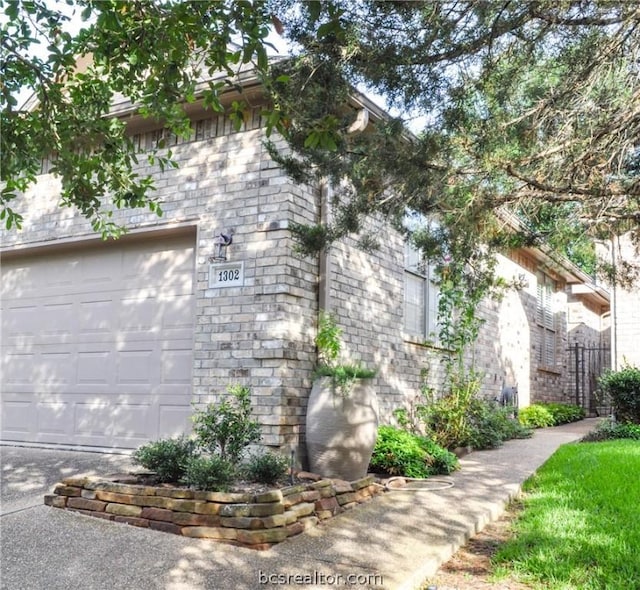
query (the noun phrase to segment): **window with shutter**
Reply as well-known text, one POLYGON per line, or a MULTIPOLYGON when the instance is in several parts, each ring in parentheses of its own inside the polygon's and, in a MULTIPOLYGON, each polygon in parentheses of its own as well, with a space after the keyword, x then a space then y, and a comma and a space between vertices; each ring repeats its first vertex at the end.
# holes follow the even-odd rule
POLYGON ((536 320, 539 327, 540 333, 539 364, 543 366, 551 368, 555 367, 556 361, 556 333, 555 320, 554 297, 556 290, 556 282, 544 273, 538 273, 537 278, 537 297, 536 320))
POLYGON ((434 265, 424 259, 422 252, 409 243, 405 244, 405 270, 404 327, 407 332, 424 340, 436 340, 438 329, 437 323, 438 305, 438 297, 439 293, 436 278, 434 265))

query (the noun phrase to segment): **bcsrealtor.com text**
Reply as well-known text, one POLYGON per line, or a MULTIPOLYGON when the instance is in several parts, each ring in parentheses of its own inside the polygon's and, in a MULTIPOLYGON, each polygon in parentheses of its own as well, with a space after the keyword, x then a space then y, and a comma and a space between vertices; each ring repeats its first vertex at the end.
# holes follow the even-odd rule
POLYGON ((262 585, 287 585, 344 586, 383 587, 383 576, 379 574, 327 574, 316 571, 305 573, 266 573, 260 570, 258 571, 258 582, 262 585))

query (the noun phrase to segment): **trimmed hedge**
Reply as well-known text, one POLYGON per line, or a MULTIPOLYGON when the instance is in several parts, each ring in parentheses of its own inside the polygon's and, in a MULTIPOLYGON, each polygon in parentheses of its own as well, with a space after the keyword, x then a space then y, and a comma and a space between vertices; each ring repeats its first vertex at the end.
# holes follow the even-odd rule
POLYGON ((586 413, 582 407, 572 404, 551 402, 540 402, 529 406, 520 410, 518 418, 522 425, 532 428, 541 428, 555 426, 585 419, 586 413))
POLYGON ((586 411, 582 407, 572 404, 548 402, 539 403, 550 412, 554 420, 554 425, 559 425, 578 421, 584 419, 586 416, 586 411))

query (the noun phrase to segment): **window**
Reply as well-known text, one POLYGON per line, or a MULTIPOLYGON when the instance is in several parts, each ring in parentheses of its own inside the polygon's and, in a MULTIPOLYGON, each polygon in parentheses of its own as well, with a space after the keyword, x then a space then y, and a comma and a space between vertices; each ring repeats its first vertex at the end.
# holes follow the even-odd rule
POLYGON ((438 331, 437 321, 438 307, 438 287, 436 283, 435 266, 427 262, 420 251, 407 242, 405 248, 405 274, 404 325, 406 332, 419 337, 423 340, 436 340, 438 331))
POLYGON ((554 305, 554 294, 556 290, 556 284, 549 276, 543 273, 538 273, 537 280, 537 307, 536 320, 541 334, 539 352, 539 364, 546 367, 554 367, 556 363, 556 335, 554 305))

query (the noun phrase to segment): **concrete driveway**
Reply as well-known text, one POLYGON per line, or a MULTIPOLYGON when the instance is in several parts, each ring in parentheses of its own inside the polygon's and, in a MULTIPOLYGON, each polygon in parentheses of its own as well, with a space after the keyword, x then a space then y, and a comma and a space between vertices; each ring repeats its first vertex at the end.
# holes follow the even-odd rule
POLYGON ((0 446, 1 472, 0 515, 6 515, 29 508, 42 505, 44 494, 50 493, 53 488, 62 478, 80 474, 97 475, 127 471, 133 467, 128 456, 123 455, 37 449, 22 447, 0 446))
POLYGON ((0 450, 2 472, 1 493, 1 564, 0 587, 4 590, 156 590, 194 590, 214 588, 256 587, 254 571, 238 587, 238 577, 245 562, 238 555, 255 558, 256 552, 236 547, 224 546, 95 519, 43 506, 43 495, 50 492, 61 478, 78 474, 104 475, 126 471, 131 467, 128 456, 2 446, 0 450))
MULTIPOLYGON (((352 565, 342 555, 336 564, 320 558, 317 545, 283 542, 277 549, 265 552, 184 537, 88 517, 44 506, 43 497, 63 477, 79 474, 105 475, 127 471, 131 464, 127 456, 0 446, 2 472, 1 501, 1 552, 0 589, 5 590, 251 590, 258 588, 313 588, 327 585, 280 583, 281 577, 289 575, 292 570, 301 575, 332 576, 368 573, 356 564, 352 565)), ((350 587, 364 588, 380 586, 364 584, 350 587)), ((326 540, 330 547, 334 541, 326 540)))
POLYGON ((472 452, 461 460, 462 469, 448 478, 454 485, 421 490, 396 490, 327 521, 264 552, 202 540, 198 540, 102 520, 43 506, 43 497, 62 477, 85 473, 105 475, 128 470, 128 457, 0 446, 2 462, 1 570, 0 589, 13 590, 253 590, 260 588, 321 589, 344 587, 362 590, 415 590, 468 538, 502 513, 505 503, 519 491, 522 483, 562 444, 575 441, 595 427, 596 420, 584 420, 579 423, 536 431, 531 439, 509 441, 497 450, 472 452))

